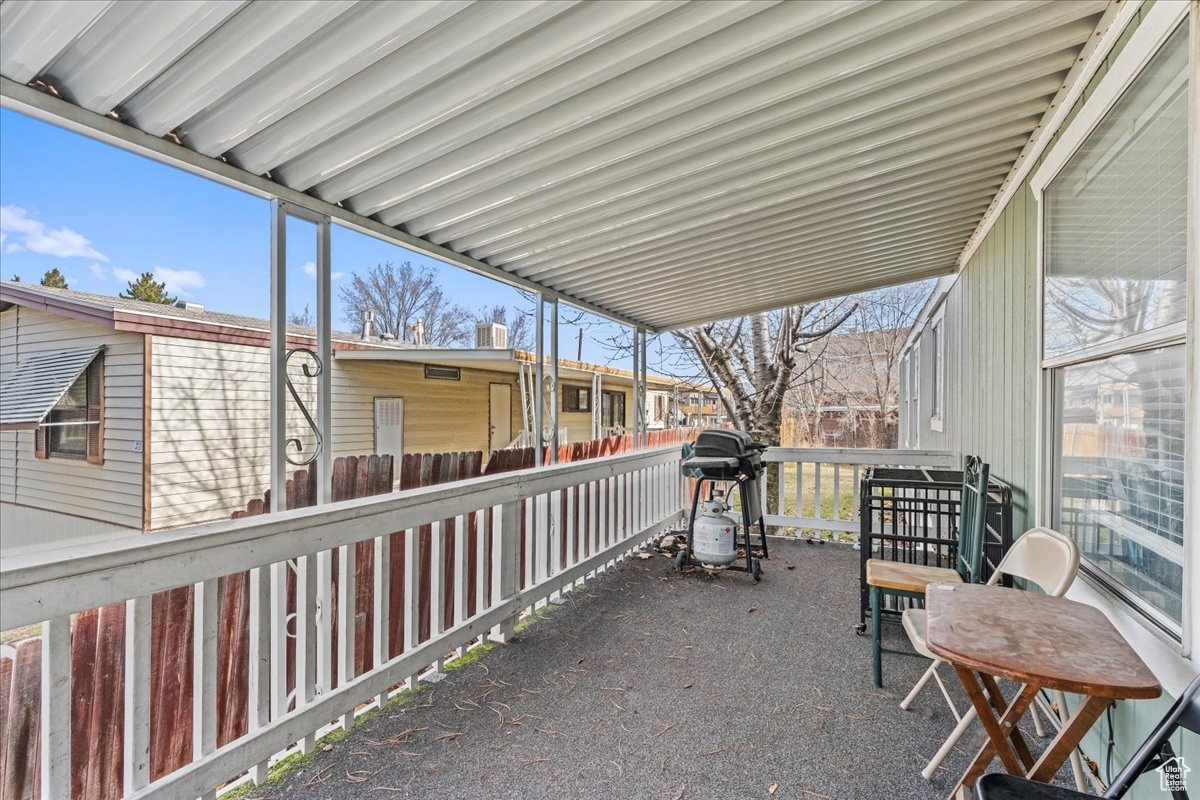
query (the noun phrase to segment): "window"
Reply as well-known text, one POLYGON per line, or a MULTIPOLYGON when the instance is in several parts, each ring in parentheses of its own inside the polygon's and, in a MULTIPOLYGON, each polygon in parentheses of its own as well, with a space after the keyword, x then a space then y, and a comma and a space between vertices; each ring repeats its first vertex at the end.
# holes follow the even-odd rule
POLYGON ((619 428, 623 429, 626 423, 625 416, 625 392, 603 390, 601 397, 601 426, 606 429, 619 428))
POLYGON ((564 386, 562 397, 562 410, 565 412, 591 412, 591 390, 588 388, 572 386, 564 386))
POLYGON ((86 460, 91 463, 103 463, 103 357, 98 355, 70 386, 48 413, 35 432, 35 455, 39 458, 60 458, 86 460))
POLYGON ((944 323, 944 316, 938 316, 931 325, 931 358, 932 374, 931 397, 931 429, 938 431, 943 431, 944 410, 945 358, 944 323))
MULTIPOLYGON (((1134 77, 1112 70, 1108 78, 1127 82, 1105 109, 1078 124, 1087 132, 1061 144, 1063 155, 1050 159, 1033 184, 1042 202, 1043 284, 1042 362, 1047 390, 1047 486, 1050 524, 1079 543, 1085 573, 1131 605, 1157 629, 1180 641, 1184 628, 1184 459, 1187 397, 1186 364, 1187 321, 1188 29, 1186 24, 1162 28, 1161 46, 1134 77)), ((1138 34, 1147 43, 1154 29, 1145 20, 1138 34)))

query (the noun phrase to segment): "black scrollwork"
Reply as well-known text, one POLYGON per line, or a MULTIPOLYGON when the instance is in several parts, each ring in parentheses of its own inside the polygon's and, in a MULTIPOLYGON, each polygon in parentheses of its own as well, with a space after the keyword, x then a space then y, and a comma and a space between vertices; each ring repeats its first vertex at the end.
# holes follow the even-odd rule
POLYGON ((315 438, 315 442, 312 452, 305 458, 294 458, 288 452, 288 446, 294 446, 297 453, 303 453, 303 444, 297 436, 286 439, 284 449, 285 457, 290 464, 297 466, 306 466, 314 463, 319 456, 324 445, 322 434, 312 415, 300 397, 293 384, 287 367, 293 357, 298 354, 303 354, 311 358, 313 364, 305 363, 301 367, 305 377, 314 378, 320 376, 324 368, 321 360, 314 351, 308 348, 296 348, 288 351, 285 357, 284 377, 287 388, 315 438))

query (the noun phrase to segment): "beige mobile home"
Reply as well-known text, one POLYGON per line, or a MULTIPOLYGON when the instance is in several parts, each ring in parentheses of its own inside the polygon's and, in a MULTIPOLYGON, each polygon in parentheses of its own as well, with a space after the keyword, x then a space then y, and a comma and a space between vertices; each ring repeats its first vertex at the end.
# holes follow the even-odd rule
MULTIPOLYGON (((80 292, 5 282, 0 285, 0 369, 4 373, 0 420, 0 519, 5 549, 128 530, 153 530, 227 517, 268 486, 268 432, 263 423, 269 402, 267 321, 213 312, 193 304, 166 306, 80 292)), ((521 351, 491 348, 457 349, 429 348, 339 332, 333 336, 332 454, 492 451, 529 440, 534 357, 521 351)), ((576 442, 627 431, 632 412, 632 373, 608 367, 565 360, 560 362, 559 442, 576 442)), ((307 409, 315 406, 312 381, 304 376, 304 349, 314 347, 312 329, 291 328, 289 375, 307 409)), ((289 450, 299 461, 313 447, 312 434, 296 404, 289 408, 288 435, 297 441, 289 450)), ((670 396, 672 383, 653 379, 650 386, 670 396)))

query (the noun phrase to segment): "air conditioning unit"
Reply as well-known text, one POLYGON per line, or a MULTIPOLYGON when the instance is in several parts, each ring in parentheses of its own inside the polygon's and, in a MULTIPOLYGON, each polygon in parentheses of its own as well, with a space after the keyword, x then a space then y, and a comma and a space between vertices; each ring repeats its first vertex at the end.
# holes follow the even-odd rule
POLYGON ((507 336, 507 329, 504 324, 494 323, 480 323, 476 325, 476 349, 507 349, 508 345, 507 336))

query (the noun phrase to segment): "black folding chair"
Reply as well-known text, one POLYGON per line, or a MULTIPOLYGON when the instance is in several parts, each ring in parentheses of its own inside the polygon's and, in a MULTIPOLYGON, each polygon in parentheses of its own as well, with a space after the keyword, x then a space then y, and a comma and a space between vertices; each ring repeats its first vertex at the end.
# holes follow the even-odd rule
MULTIPOLYGON (((1103 795, 1088 794, 998 773, 989 774, 980 779, 975 788, 975 800, 1086 800, 1094 798, 1106 798, 1113 800, 1123 797, 1135 781, 1143 774, 1159 767, 1178 770, 1184 766, 1172 749, 1169 739, 1180 726, 1200 735, 1200 675, 1198 675, 1181 695, 1103 795)), ((1187 790, 1181 787, 1170 791, 1173 800, 1188 800, 1187 790)))

